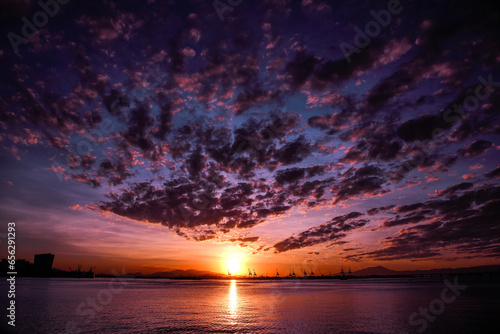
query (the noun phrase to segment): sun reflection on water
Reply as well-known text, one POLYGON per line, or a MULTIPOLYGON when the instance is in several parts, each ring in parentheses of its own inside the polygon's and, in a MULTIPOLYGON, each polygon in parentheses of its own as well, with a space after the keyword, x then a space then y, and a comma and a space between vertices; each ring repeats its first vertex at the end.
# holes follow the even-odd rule
POLYGON ((235 280, 231 280, 229 292, 229 299, 228 308, 230 317, 233 321, 233 323, 236 323, 238 308, 238 302, 237 291, 236 282, 235 280))

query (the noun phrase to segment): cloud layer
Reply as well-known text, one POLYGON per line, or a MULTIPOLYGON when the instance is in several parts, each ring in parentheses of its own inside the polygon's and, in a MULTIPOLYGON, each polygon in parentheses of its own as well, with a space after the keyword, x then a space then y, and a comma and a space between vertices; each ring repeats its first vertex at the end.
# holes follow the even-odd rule
MULTIPOLYGON (((46 166, 65 182, 82 183, 106 195, 106 201, 95 201, 89 208, 146 223, 161 224, 189 240, 231 242, 263 251, 280 253, 312 246, 324 247, 363 233, 388 232, 378 245, 351 248, 344 256, 349 259, 412 260, 444 257, 448 251, 467 256, 499 257, 500 251, 498 212, 500 72, 499 22, 493 4, 441 1, 431 8, 419 2, 403 2, 402 12, 347 61, 339 45, 343 42, 356 45, 357 31, 373 18, 369 12, 383 10, 388 5, 383 0, 357 5, 324 1, 281 1, 246 2, 225 13, 223 22, 210 1, 148 1, 147 6, 137 2, 69 3, 26 43, 20 44, 16 53, 6 37, 0 43, 0 59, 4 65, 0 106, 0 145, 3 155, 15 160, 42 155, 46 166), (256 228, 286 220, 295 229, 302 224, 299 212, 312 215, 317 212, 333 215, 292 235, 275 233, 271 239, 255 235, 256 228)), ((22 16, 31 17, 39 5, 5 1, 0 5, 2 15, 2 36, 11 32, 22 35, 22 16)))

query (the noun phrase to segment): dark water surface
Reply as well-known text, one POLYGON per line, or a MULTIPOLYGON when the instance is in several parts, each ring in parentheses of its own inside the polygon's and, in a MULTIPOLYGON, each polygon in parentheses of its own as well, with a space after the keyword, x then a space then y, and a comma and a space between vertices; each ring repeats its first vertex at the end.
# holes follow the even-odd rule
MULTIPOLYGON (((469 277, 447 278, 450 285, 459 285, 454 293, 444 282, 443 278, 331 280, 283 280, 279 281, 217 280, 166 280, 128 279, 121 282, 116 279, 64 279, 18 278, 16 296, 16 333, 407 333, 500 333, 500 284, 498 276, 469 277)), ((8 320, 6 316, 7 284, 3 277, 1 284, 2 293, 3 327, 8 320)))

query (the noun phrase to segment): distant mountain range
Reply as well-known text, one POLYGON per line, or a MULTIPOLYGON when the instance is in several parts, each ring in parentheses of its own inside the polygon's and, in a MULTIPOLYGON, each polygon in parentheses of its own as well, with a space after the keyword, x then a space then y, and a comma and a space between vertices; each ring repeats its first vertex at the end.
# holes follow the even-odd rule
POLYGON ((376 267, 371 267, 360 270, 353 272, 354 277, 355 276, 364 276, 377 275, 381 276, 396 275, 402 275, 400 272, 388 269, 382 266, 378 266, 376 267))
POLYGON ((461 273, 468 273, 491 272, 500 272, 500 265, 490 265, 486 266, 469 267, 461 268, 445 268, 425 270, 401 271, 397 271, 388 269, 382 266, 372 267, 367 268, 353 272, 353 276, 367 276, 376 275, 380 276, 403 275, 419 275, 438 274, 461 273))
MULTIPOLYGON (((500 272, 500 265, 490 265, 484 266, 458 268, 445 268, 425 270, 401 271, 397 271, 386 268, 382 266, 370 267, 353 272, 353 276, 370 276, 374 275, 381 276, 412 275, 444 274, 455 273, 468 273, 491 272, 500 272)), ((156 278, 203 277, 225 277, 226 275, 214 272, 189 269, 187 270, 176 270, 157 272, 152 274, 132 273, 127 274, 127 276, 135 277, 156 278)))

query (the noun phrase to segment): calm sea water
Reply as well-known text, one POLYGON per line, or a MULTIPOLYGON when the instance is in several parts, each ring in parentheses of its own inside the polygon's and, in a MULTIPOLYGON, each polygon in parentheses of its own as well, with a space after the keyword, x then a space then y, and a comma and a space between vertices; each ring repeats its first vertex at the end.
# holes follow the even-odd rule
MULTIPOLYGON (((16 333, 23 333, 364 333, 500 333, 500 285, 497 277, 458 278, 458 284, 468 286, 457 297, 449 290, 442 293, 446 285, 440 278, 338 280, 285 280, 281 281, 209 280, 193 281, 130 279, 121 282, 114 279, 50 279, 18 278, 16 298, 16 333), (418 314, 420 308, 431 309, 425 316, 418 314)), ((2 277, 2 308, 5 312, 7 285, 2 277)), ((7 321, 3 314, 2 327, 7 321)))

